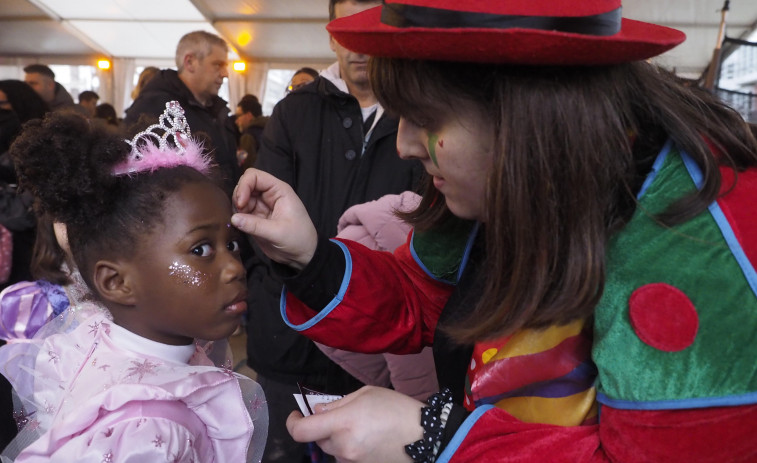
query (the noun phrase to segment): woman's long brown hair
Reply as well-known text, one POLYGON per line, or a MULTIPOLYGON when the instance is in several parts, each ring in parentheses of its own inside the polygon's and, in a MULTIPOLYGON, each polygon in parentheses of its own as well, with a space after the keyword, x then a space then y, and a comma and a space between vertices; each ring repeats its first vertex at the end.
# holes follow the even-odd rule
MULTIPOLYGON (((389 112, 421 124, 435 125, 439 117, 454 117, 460 104, 473 105, 494 124, 495 140, 494 164, 487 188, 485 288, 473 313, 459 325, 444 327, 459 342, 469 342, 506 335, 520 329, 565 323, 591 315, 602 294, 605 280, 605 250, 609 236, 626 225, 636 207, 635 196, 665 140, 670 136, 703 170, 703 188, 673 205, 657 218, 664 226, 680 223, 702 212, 717 196, 720 189, 719 163, 740 169, 757 164, 757 142, 740 116, 703 90, 685 87, 675 76, 646 62, 600 67, 518 67, 373 58, 371 66, 371 81, 379 100, 389 112), (714 156, 704 140, 713 144, 721 154, 714 156)), ((451 216, 442 197, 429 182, 419 209, 405 216, 418 229, 430 229, 451 216)))

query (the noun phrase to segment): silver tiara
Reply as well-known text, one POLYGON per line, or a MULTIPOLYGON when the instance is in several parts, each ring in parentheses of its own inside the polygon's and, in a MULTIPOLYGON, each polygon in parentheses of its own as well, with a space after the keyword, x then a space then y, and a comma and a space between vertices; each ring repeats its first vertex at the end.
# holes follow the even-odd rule
POLYGON ((183 165, 191 167, 203 173, 207 174, 210 170, 212 159, 204 153, 202 145, 191 139, 191 131, 181 106, 177 101, 168 101, 166 105, 166 109, 159 118, 159 122, 150 126, 145 130, 139 133, 131 140, 125 140, 131 147, 130 153, 124 161, 114 166, 112 173, 116 176, 133 174, 146 171, 154 171, 161 168, 172 167, 183 165), (169 138, 173 138, 171 146, 169 138))
POLYGON ((125 140, 132 147, 132 152, 136 160, 140 160, 142 156, 138 146, 140 142, 149 142, 150 139, 157 141, 159 150, 163 151, 169 148, 173 149, 178 154, 183 154, 185 151, 185 146, 191 135, 191 131, 186 118, 185 113, 178 101, 170 101, 165 103, 166 108, 163 113, 159 116, 159 122, 150 126, 143 131, 138 133, 132 140, 125 140), (168 140, 169 136, 173 138, 172 142, 175 146, 170 146, 168 140), (157 130, 162 131, 162 135, 155 131, 157 130))

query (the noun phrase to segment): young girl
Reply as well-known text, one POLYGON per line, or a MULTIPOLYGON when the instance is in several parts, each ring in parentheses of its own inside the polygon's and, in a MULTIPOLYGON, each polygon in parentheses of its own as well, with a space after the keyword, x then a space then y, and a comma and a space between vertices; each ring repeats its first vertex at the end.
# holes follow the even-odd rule
POLYGON ((433 343, 440 386, 450 390, 423 403, 386 389, 364 388, 305 417, 294 411, 286 424, 296 441, 315 441, 327 452, 354 462, 491 462, 650 462, 757 461, 753 432, 757 424, 757 233, 753 204, 757 196, 757 142, 739 115, 702 90, 685 87, 676 77, 646 61, 685 40, 680 31, 622 18, 620 0, 532 1, 386 0, 381 7, 330 22, 329 31, 345 48, 372 56, 371 83, 381 104, 400 117, 398 148, 401 157, 421 160, 430 178, 422 203, 410 216, 415 229, 411 240, 392 255, 372 251, 350 242, 319 240, 298 199, 286 185, 259 171, 247 171, 236 188, 234 224, 253 235, 271 259, 291 266, 282 315, 293 328, 334 347, 372 352, 410 352, 433 343), (592 413, 587 386, 595 386, 600 413, 592 413))
POLYGON ((17 411, 17 420, 23 427, 16 439, 2 455, 16 461, 80 461, 89 462, 198 461, 219 462, 260 461, 266 436, 267 410, 260 386, 230 369, 214 367, 195 339, 222 340, 235 331, 246 308, 245 272, 239 256, 238 233, 230 224, 231 204, 212 176, 210 161, 191 138, 181 107, 171 101, 159 122, 126 143, 78 116, 57 114, 27 126, 12 150, 21 185, 35 194, 37 213, 48 213, 66 235, 71 255, 94 303, 76 304, 44 326, 31 342, 9 344, 0 350, 0 367, 15 389, 23 407, 17 411))

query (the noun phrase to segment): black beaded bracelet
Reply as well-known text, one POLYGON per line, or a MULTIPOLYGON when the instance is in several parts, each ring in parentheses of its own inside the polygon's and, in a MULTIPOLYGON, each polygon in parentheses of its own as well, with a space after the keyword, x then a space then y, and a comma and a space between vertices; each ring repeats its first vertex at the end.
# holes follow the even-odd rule
POLYGON ((412 458, 415 463, 432 463, 435 461, 446 421, 446 417, 449 413, 453 401, 451 392, 447 387, 441 391, 430 396, 427 402, 428 406, 421 409, 421 421, 420 423, 424 430, 422 439, 405 446, 405 452, 412 458))

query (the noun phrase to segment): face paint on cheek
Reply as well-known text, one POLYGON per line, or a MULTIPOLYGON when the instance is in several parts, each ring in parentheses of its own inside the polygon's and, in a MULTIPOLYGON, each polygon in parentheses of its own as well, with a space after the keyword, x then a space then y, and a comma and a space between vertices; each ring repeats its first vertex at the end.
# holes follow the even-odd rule
POLYGON ((196 287, 201 287, 209 280, 208 275, 193 269, 187 265, 174 262, 169 267, 169 275, 176 281, 184 285, 196 287))
MULTIPOLYGON (((428 143, 428 149, 429 155, 434 165, 438 168, 438 164, 435 151, 437 142, 439 137, 435 134, 429 134, 428 143)), ((443 142, 439 145, 443 147, 443 142)))

